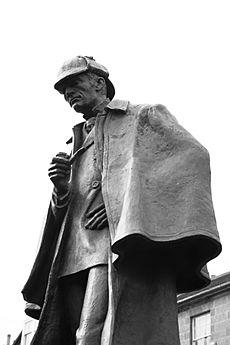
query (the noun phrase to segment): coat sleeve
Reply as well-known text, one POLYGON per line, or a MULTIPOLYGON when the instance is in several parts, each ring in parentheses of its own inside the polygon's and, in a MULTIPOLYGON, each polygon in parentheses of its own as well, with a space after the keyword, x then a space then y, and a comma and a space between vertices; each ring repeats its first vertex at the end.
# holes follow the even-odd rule
POLYGON ((49 206, 43 231, 43 233, 40 245, 35 261, 28 279, 22 291, 23 297, 27 302, 37 304, 42 307, 45 295, 48 280, 51 266, 53 261, 54 256, 57 242, 60 230, 67 208, 67 204, 61 208, 55 208, 52 200, 49 206))

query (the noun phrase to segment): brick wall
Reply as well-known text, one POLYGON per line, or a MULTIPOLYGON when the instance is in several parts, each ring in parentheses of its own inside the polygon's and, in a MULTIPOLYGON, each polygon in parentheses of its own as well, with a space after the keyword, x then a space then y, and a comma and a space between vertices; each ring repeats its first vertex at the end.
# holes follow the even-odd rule
POLYGON ((178 318, 180 335, 181 345, 190 345, 190 311, 188 310, 182 312, 180 312, 178 318))
POLYGON ((230 293, 227 294, 219 296, 217 296, 213 302, 213 307, 211 313, 211 325, 212 339, 217 342, 217 345, 230 345, 230 293))
POLYGON ((230 292, 228 292, 218 295, 208 297, 201 301, 192 303, 188 306, 179 307, 179 317, 178 317, 181 345, 191 345, 191 318, 200 314, 210 311, 211 315, 211 339, 214 344, 217 343, 217 345, 230 345, 230 292))

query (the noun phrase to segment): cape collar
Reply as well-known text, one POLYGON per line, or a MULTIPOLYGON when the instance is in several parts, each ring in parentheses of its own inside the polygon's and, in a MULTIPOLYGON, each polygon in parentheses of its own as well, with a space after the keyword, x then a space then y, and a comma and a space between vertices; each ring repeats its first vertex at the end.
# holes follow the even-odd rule
POLYGON ((117 99, 113 100, 106 106, 107 109, 112 110, 119 110, 125 112, 127 111, 128 106, 129 102, 124 100, 115 100, 117 99))

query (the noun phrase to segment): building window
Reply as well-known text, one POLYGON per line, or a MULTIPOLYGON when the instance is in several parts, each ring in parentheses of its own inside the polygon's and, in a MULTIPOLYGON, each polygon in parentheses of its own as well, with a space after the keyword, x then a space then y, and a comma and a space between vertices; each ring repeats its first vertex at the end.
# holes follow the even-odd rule
POLYGON ((38 322, 38 321, 31 318, 27 318, 25 321, 24 326, 22 333, 21 345, 30 345, 31 342, 35 332, 38 322))
POLYGON ((209 312, 196 316, 192 318, 192 345, 210 345, 211 341, 211 321, 210 312, 209 312))
POLYGON ((31 332, 26 334, 25 333, 24 344, 26 345, 30 345, 31 342, 33 337, 33 333, 31 332))

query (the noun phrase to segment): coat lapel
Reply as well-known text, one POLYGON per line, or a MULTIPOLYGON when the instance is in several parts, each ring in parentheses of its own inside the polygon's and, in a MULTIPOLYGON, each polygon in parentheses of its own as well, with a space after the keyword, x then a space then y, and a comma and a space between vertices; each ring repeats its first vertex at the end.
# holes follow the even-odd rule
POLYGON ((85 150, 93 144, 94 142, 95 127, 94 127, 87 136, 84 141, 82 145, 82 149, 83 147, 84 149, 85 150))
POLYGON ((80 123, 73 128, 74 139, 73 148, 73 153, 70 159, 70 164, 72 164, 78 156, 84 152, 94 143, 94 139, 95 129, 93 128, 89 134, 87 136, 84 141, 83 140, 83 135, 82 131, 83 129, 84 123, 80 123))

